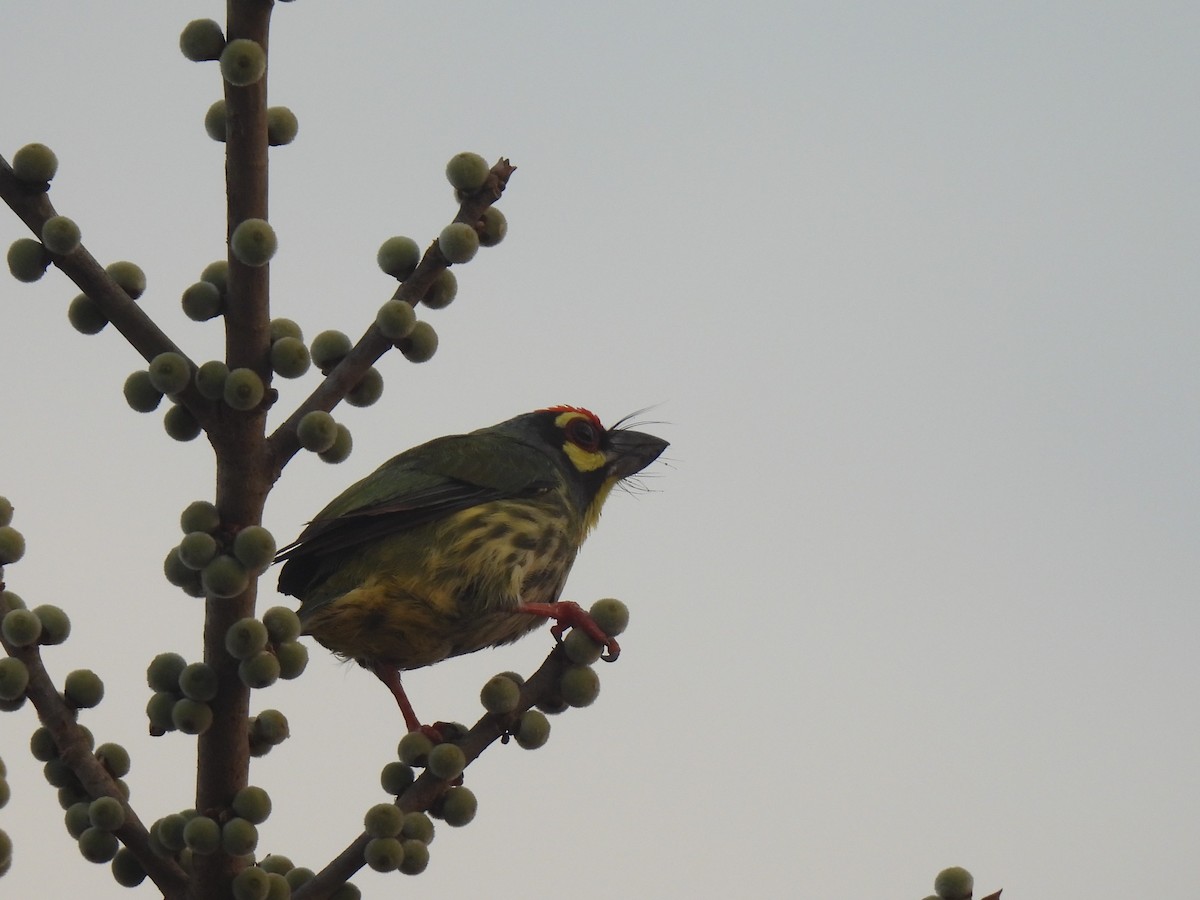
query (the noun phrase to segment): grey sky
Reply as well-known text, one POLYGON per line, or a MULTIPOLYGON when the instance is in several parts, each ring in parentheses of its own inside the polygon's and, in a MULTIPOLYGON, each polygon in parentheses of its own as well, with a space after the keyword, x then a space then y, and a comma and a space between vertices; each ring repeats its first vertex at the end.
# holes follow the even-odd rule
MULTIPOLYGON (((454 213, 442 166, 459 149, 512 158, 518 169, 502 202, 510 236, 459 270, 460 298, 430 318, 442 337, 438 356, 424 367, 384 358, 385 398, 371 410, 343 410, 356 450, 343 466, 298 457, 273 495, 266 524, 285 542, 335 493, 405 446, 558 402, 589 406, 608 422, 643 406, 672 446, 639 495, 614 494, 567 587, 573 600, 621 596, 634 614, 620 662, 603 668, 598 704, 557 718, 545 749, 492 748, 467 774, 481 810, 468 829, 440 828, 421 884, 366 872, 355 880, 370 898, 401 891, 530 897, 924 897, 940 867, 961 864, 1007 898, 1164 896, 1194 882, 1200 726, 1193 695, 1200 671, 1198 400, 1198 8, 1191 3, 486 4, 300 3, 275 9, 269 96, 299 116, 298 141, 272 151, 273 304, 312 334, 329 327, 359 334, 392 287, 373 262, 378 243, 395 233, 428 242, 454 213)), ((0 492, 12 499, 30 551, 7 580, 29 603, 58 602, 73 616, 74 637, 45 656, 55 674, 88 665, 105 677, 111 698, 83 720, 99 737, 131 748, 133 803, 147 821, 190 805, 192 741, 144 736, 144 666, 161 649, 198 657, 201 610, 158 574, 183 505, 212 491, 208 445, 168 441, 156 416, 129 412, 119 386, 140 361, 112 330, 85 339, 65 323, 73 286, 54 270, 33 287, 7 280, 0 293, 4 394, 0 492)), ((221 90, 216 66, 187 63, 175 42, 188 18, 224 16, 220 3, 6 4, 0 34, 0 154, 43 140, 61 159, 51 197, 100 260, 134 259, 150 277, 144 305, 197 361, 220 354, 219 327, 185 320, 177 296, 223 248, 222 148, 203 135, 202 115, 221 90)), ((259 847, 318 868, 356 833, 403 727, 389 694, 367 673, 341 666, 314 644, 307 675, 251 698, 288 714, 294 737, 251 769, 276 802, 259 847)), ((128 896, 77 853, 26 745, 31 712, 0 718, 13 799, 0 818, 17 845, 4 896, 56 895, 128 896)), ((426 717, 474 720, 479 686, 497 670, 533 670, 551 644, 541 631, 520 643, 408 675, 411 698, 426 717)), ((280 418, 316 384, 312 375, 283 387, 280 418)), ((27 234, 12 215, 0 216, 0 244, 27 234)))

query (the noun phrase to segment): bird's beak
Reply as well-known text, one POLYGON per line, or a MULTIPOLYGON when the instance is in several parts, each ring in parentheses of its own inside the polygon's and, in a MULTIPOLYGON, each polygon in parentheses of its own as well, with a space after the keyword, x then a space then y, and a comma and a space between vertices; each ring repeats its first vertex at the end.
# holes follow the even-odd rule
POLYGON ((630 430, 616 430, 609 433, 608 461, 606 471, 607 477, 619 480, 638 473, 655 460, 669 445, 667 441, 648 434, 630 430))

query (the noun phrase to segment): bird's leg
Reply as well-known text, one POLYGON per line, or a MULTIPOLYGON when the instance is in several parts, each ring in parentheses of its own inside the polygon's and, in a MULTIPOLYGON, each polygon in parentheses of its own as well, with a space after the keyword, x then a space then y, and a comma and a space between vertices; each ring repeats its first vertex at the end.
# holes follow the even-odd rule
POLYGON ((397 667, 383 663, 376 663, 371 667, 374 673, 393 694, 399 706, 409 731, 422 730, 422 726, 416 714, 401 685, 400 673, 397 667))
POLYGON ((606 648, 606 653, 601 657, 607 661, 614 661, 619 656, 620 646, 614 638, 606 634, 588 613, 573 601, 558 601, 547 603, 523 603, 516 608, 520 612, 556 620, 550 631, 557 641, 561 641, 563 631, 569 627, 577 627, 594 640, 606 648))

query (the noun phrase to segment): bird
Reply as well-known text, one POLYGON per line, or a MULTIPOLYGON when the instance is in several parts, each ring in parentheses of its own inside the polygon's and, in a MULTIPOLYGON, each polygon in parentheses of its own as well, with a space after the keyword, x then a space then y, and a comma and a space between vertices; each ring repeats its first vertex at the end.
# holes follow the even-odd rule
POLYGON ((424 729, 401 684, 401 672, 516 640, 553 618, 556 639, 567 626, 580 628, 606 647, 608 658, 615 658, 620 648, 575 602, 559 600, 571 567, 613 487, 651 465, 669 445, 660 438, 622 426, 626 418, 607 430, 595 414, 582 407, 559 405, 536 410, 472 432, 439 437, 400 453, 335 498, 279 554, 278 591, 298 599, 303 632, 337 655, 371 670, 394 695, 409 731, 424 729))

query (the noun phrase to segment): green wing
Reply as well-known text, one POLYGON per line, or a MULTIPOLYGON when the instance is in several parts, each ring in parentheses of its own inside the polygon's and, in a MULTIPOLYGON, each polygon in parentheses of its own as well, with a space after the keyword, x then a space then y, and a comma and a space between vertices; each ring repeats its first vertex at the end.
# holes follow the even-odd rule
POLYGON ((465 508, 503 498, 533 495, 553 486, 553 463, 542 451, 512 437, 499 434, 476 433, 438 438, 398 455, 341 494, 325 507, 292 544, 282 548, 275 561, 286 561, 279 575, 279 591, 297 597, 321 577, 328 564, 356 546, 431 522, 465 508))

